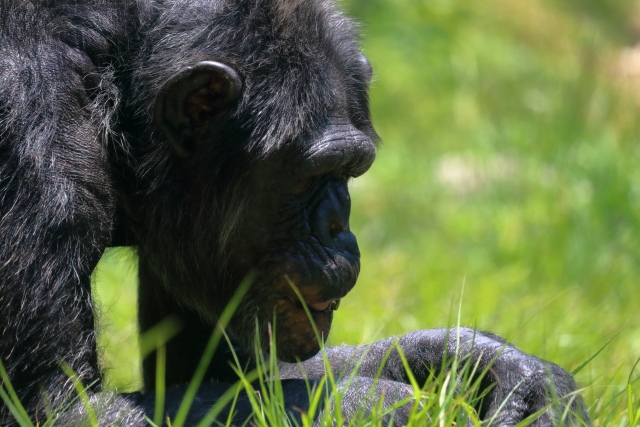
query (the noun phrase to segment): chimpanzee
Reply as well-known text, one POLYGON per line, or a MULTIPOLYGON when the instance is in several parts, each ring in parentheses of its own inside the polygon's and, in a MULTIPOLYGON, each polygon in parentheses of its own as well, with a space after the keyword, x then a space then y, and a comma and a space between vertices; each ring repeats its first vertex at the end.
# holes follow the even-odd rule
MULTIPOLYGON (((29 415, 40 422, 53 413, 58 425, 82 424, 88 416, 62 366, 70 367, 87 390, 100 425, 143 426, 154 411, 154 357, 144 361, 145 393, 118 394, 101 390, 91 294, 91 273, 107 246, 136 245, 139 257, 139 323, 143 331, 170 315, 182 321, 183 331, 166 345, 167 416, 173 417, 217 319, 242 280, 251 272, 254 280, 228 328, 234 348, 249 355, 256 335, 267 344, 271 324, 277 325, 276 344, 287 407, 306 408, 307 391, 299 365, 284 363, 299 360, 310 379, 322 376, 316 336, 292 284, 298 289, 322 337, 327 337, 336 305, 354 285, 360 269, 358 245, 349 228, 350 201, 347 181, 366 172, 374 160, 376 135, 369 116, 367 92, 372 71, 357 42, 355 26, 328 0, 0 0, 0 354, 2 365, 29 415)), ((494 425, 512 425, 546 406, 553 392, 562 399, 577 388, 570 375, 557 366, 525 354, 494 335, 465 329, 419 331, 400 337, 398 341, 418 382, 437 372, 446 357, 467 356, 481 371, 492 365, 482 384, 488 391, 477 412, 494 425)), ((337 375, 346 375, 358 368, 358 378, 344 387, 343 415, 370 404, 368 391, 371 386, 388 400, 410 394, 407 375, 396 351, 384 358, 393 341, 385 340, 367 347, 328 349, 328 356, 337 375), (370 380, 385 359, 380 382, 370 380)), ((223 353, 207 371, 207 383, 198 391, 188 422, 195 423, 233 382, 223 353)), ((580 397, 566 397, 565 425, 588 419, 580 397)), ((551 426, 563 417, 563 405, 553 405, 532 425, 551 426)), ((15 425, 8 404, 0 404, 0 426, 15 425)), ((240 423, 251 411, 242 398, 235 410, 240 423)), ((404 424, 406 414, 398 413, 393 423, 404 424)))

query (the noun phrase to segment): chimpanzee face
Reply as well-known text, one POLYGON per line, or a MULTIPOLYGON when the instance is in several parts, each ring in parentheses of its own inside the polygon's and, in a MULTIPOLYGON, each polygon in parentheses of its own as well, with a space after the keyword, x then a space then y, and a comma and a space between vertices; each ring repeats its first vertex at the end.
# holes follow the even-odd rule
POLYGON ((246 347, 251 348, 256 330, 266 350, 270 332, 275 332, 278 356, 282 360, 305 359, 318 352, 319 343, 303 305, 308 307, 321 339, 328 336, 334 309, 355 284, 360 268, 360 255, 356 239, 349 226, 351 203, 347 181, 366 172, 374 160, 376 135, 370 122, 367 94, 372 68, 352 39, 346 44, 332 38, 329 30, 324 37, 298 48, 265 47, 268 55, 254 62, 205 60, 184 68, 167 82, 156 99, 155 122, 169 142, 183 175, 188 201, 182 209, 188 220, 190 245, 183 245, 188 255, 178 262, 193 271, 179 276, 184 283, 174 293, 183 303, 198 312, 205 321, 214 323, 239 282, 249 274, 255 274, 254 282, 228 330, 246 347))
POLYGON ((318 341, 304 309, 300 296, 309 309, 320 336, 326 338, 330 329, 333 310, 337 308, 341 298, 347 294, 355 284, 360 268, 360 255, 356 239, 349 226, 351 202, 347 182, 367 171, 376 156, 372 137, 356 127, 342 115, 330 118, 312 139, 303 139, 283 148, 283 152, 265 159, 252 176, 246 203, 246 210, 229 263, 241 271, 256 269, 258 274, 257 285, 263 288, 261 294, 265 302, 258 311, 263 320, 271 320, 275 311, 277 347, 279 356, 285 359, 310 356, 318 352, 318 341))

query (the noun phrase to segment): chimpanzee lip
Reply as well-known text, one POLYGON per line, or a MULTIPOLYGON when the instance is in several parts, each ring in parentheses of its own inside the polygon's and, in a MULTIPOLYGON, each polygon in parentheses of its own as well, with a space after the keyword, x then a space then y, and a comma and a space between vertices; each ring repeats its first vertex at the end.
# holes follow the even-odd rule
POLYGON ((334 299, 330 300, 317 303, 312 304, 307 302, 309 309, 313 311, 318 312, 334 311, 338 309, 340 304, 340 299, 334 299))

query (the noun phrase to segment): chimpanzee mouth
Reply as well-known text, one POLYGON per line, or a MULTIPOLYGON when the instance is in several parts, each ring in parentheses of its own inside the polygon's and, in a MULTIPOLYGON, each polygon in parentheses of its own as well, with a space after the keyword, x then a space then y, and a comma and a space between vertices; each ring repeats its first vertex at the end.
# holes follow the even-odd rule
POLYGON ((341 299, 334 299, 318 303, 313 304, 307 303, 307 305, 311 311, 316 312, 324 312, 335 311, 339 308, 341 299))

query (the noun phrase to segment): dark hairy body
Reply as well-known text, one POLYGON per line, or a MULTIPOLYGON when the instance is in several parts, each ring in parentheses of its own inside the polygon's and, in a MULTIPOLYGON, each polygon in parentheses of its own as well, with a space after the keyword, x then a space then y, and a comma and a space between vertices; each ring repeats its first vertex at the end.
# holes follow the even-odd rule
MULTIPOLYGON (((100 425, 144 426, 154 410, 155 357, 144 360, 145 393, 120 394, 102 391, 91 297, 91 273, 107 246, 137 245, 139 258, 139 322, 143 332, 169 316, 180 320, 184 329, 167 344, 167 415, 173 417, 218 318, 243 279, 251 273, 255 278, 227 329, 243 361, 248 361, 256 332, 267 350, 270 323, 274 320, 287 408, 308 407, 305 383, 297 360, 311 379, 324 375, 318 342, 303 306, 290 284, 295 283, 322 337, 327 337, 335 305, 355 284, 360 265, 357 243, 349 228, 350 202, 347 181, 367 171, 374 159, 376 135, 370 120, 367 93, 372 69, 358 46, 354 24, 325 0, 0 0, 0 321, 0 358, 24 406, 35 420, 57 415, 60 425, 82 424, 88 416, 79 401, 62 413, 50 413, 74 395, 73 384, 60 365, 69 365, 88 389, 100 425)), ((423 382, 456 354, 490 370, 481 383, 490 390, 477 409, 483 419, 494 417, 493 425, 512 425, 546 406, 552 391, 562 398, 531 425, 556 425, 567 405, 566 426, 588 418, 572 377, 558 366, 527 355, 493 335, 468 329, 418 331, 398 338, 415 377, 423 382)), ((333 371, 342 376, 358 369, 356 382, 339 382, 345 393, 342 412, 345 417, 371 405, 370 387, 389 402, 411 395, 407 375, 395 351, 386 359, 379 383, 372 380, 393 341, 384 340, 365 347, 343 347, 327 350, 333 371)), ((235 380, 222 349, 210 367, 187 420, 194 424, 235 380)), ((241 423, 251 413, 245 398, 240 400, 235 418, 241 423)), ((15 424, 8 408, 0 402, 0 426, 15 424)), ((401 426, 406 420, 406 407, 393 420, 401 426)))

